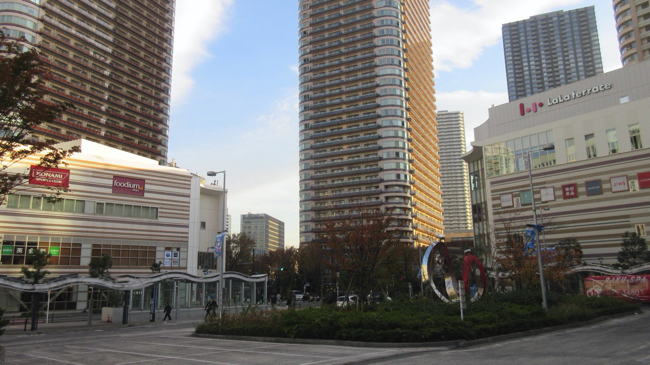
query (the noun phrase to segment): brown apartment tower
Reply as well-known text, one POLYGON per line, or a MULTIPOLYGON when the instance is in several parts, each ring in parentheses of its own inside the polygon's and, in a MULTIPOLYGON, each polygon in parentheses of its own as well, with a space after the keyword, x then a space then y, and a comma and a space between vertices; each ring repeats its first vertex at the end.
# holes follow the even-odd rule
POLYGON ((53 77, 46 87, 48 93, 46 100, 53 103, 68 102, 75 106, 68 110, 54 123, 41 125, 33 136, 34 139, 50 138, 59 141, 83 138, 166 163, 167 154, 173 39, 175 0, 1 0, 0 5, 0 28, 6 35, 13 38, 25 37, 27 46, 39 48, 45 61, 51 66, 53 77))
POLYGON ((344 219, 350 217, 358 207, 392 210, 398 219, 406 221, 401 233, 402 241, 425 245, 443 230, 442 206, 431 39, 430 34, 429 1, 423 0, 299 0, 300 110, 300 244, 314 241, 328 219, 344 219))
POLYGON ((639 62, 650 58, 650 0, 613 0, 613 4, 622 65, 625 66, 639 62))

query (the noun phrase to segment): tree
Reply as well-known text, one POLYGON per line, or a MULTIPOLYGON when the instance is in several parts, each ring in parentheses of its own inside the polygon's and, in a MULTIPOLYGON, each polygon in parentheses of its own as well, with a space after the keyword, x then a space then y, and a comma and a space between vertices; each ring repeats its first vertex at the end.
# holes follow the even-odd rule
MULTIPOLYGON (((78 147, 74 147, 68 150, 52 147, 57 142, 51 139, 43 140, 32 139, 32 134, 42 123, 50 123, 60 116, 62 111, 72 106, 71 104, 57 104, 48 102, 43 99, 45 92, 41 87, 52 77, 46 64, 39 60, 40 56, 35 47, 25 51, 23 46, 14 41, 10 41, 0 32, 0 100, 0 159, 2 163, 0 170, 0 204, 5 202, 9 194, 28 182, 29 171, 15 171, 12 167, 30 155, 42 154, 38 166, 46 168, 55 168, 62 164, 72 153, 80 151, 78 147)), ((68 189, 61 187, 48 187, 52 192, 51 199, 55 199, 68 189)))
POLYGON ((381 285, 382 281, 393 274, 390 269, 399 257, 396 252, 402 246, 395 229, 399 227, 399 221, 395 220, 389 212, 385 212, 373 210, 355 209, 358 213, 351 219, 337 221, 329 220, 326 224, 320 236, 323 240, 333 259, 326 261, 332 272, 340 272, 345 288, 349 287, 357 293, 363 300, 375 286, 381 285))
POLYGON ((244 272, 245 269, 252 269, 252 260, 253 250, 255 246, 255 241, 244 233, 239 233, 232 235, 228 235, 226 239, 226 271, 235 271, 244 272))
POLYGON ((269 279, 274 282, 273 292, 287 295, 291 289, 293 289, 298 278, 298 272, 297 270, 299 253, 295 248, 291 247, 287 249, 280 249, 272 251, 264 255, 262 261, 267 263, 267 268, 269 275, 269 279))
POLYGON ((152 272, 153 273, 160 273, 161 271, 161 269, 162 261, 156 262, 154 261, 151 266, 150 269, 152 272))
MULTIPOLYGON (((27 262, 32 264, 32 269, 25 267, 21 268, 21 272, 24 276, 26 282, 35 285, 40 283, 50 272, 44 269, 49 263, 48 261, 51 256, 51 254, 41 250, 32 248, 27 257, 27 262)), ((34 331, 37 329, 38 319, 38 312, 40 308, 40 300, 41 293, 34 292, 32 295, 32 319, 31 330, 34 331)))
POLYGON ((109 269, 112 267, 112 257, 106 254, 102 254, 101 258, 96 257, 91 259, 89 266, 89 273, 90 277, 94 278, 98 278, 109 277, 110 275, 109 269))
POLYGON ((622 248, 618 255, 618 266, 622 268, 626 268, 650 261, 650 253, 648 252, 647 245, 644 238, 640 237, 636 232, 625 232, 621 245, 622 248))

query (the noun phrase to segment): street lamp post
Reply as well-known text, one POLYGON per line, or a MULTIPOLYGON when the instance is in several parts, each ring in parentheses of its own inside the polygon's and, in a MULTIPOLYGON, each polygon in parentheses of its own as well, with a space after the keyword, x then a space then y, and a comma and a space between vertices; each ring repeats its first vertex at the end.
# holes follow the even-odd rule
MULTIPOLYGON (((543 309, 548 310, 547 300, 546 295, 546 288, 544 276, 540 245, 539 234, 536 234, 536 246, 540 276, 540 282, 542 294, 543 302, 543 309)), ((538 226, 537 217, 537 213, 534 194, 532 174, 532 166, 531 155, 532 151, 527 152, 528 163, 529 179, 531 195, 533 214, 534 212, 534 219, 535 229, 537 232, 538 226)), ((550 144, 543 147, 544 150, 554 150, 554 145, 550 144)))
MULTIPOLYGON (((540 213, 541 217, 542 225, 545 226, 543 215, 543 211, 548 211, 551 209, 547 207, 540 207, 540 213)), ((546 247, 547 249, 545 238, 545 229, 543 229, 542 232, 543 242, 543 246, 546 251, 546 247)))
MULTIPOLYGON (((219 297, 220 317, 224 310, 223 303, 224 303, 223 299, 225 287, 224 273, 225 269, 226 261, 226 240, 224 239, 222 243, 221 256, 220 279, 220 293, 219 297)), ((225 170, 221 171, 208 171, 206 176, 215 176, 220 173, 223 173, 224 177, 223 194, 222 219, 223 217, 222 226, 223 232, 226 232, 226 171, 225 170)))

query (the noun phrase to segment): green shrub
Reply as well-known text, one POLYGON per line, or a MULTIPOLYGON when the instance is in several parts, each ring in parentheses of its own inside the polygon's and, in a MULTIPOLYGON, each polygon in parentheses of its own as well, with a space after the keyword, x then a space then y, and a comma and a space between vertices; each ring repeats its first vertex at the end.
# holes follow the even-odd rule
POLYGON ((548 298, 550 306, 548 313, 541 307, 541 295, 533 291, 486 294, 479 302, 468 303, 464 322, 460 318, 459 305, 432 301, 427 299, 415 300, 398 300, 369 306, 364 310, 344 310, 331 306, 301 310, 273 311, 256 311, 224 317, 220 326, 217 318, 210 318, 196 328, 196 333, 251 336, 379 342, 428 342, 482 338, 589 320, 600 316, 637 310, 639 305, 612 298, 595 298, 583 296, 553 295, 548 298))

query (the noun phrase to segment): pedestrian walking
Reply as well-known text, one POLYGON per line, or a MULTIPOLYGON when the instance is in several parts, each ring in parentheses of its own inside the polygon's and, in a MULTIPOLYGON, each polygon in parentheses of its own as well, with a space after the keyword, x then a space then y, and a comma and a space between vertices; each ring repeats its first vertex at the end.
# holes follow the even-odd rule
POLYGON ((216 315, 216 310, 218 309, 218 305, 216 301, 216 299, 212 299, 211 305, 211 309, 212 315, 216 315))
POLYGON ((171 315, 172 307, 168 304, 170 303, 166 302, 166 305, 164 309, 165 315, 163 322, 166 322, 166 320, 168 317, 171 322, 171 315))
POLYGON ((207 303, 204 309, 206 312, 206 314, 204 318, 207 318, 210 314, 212 310, 212 302, 208 299, 207 303))

